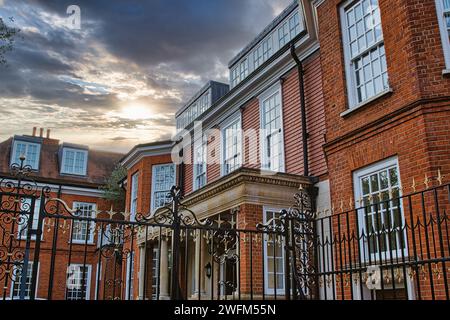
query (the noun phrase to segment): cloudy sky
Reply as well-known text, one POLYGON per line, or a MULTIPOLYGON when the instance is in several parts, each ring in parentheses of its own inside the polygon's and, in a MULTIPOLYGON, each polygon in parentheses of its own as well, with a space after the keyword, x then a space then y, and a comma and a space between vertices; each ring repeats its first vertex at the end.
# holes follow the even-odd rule
POLYGON ((125 152, 136 144, 170 137, 174 129, 174 114, 192 94, 210 80, 228 82, 227 62, 293 0, 88 0, 84 1, 46 0, 0 0, 0 15, 4 20, 13 16, 14 22, 7 23, 21 29, 20 37, 16 42, 15 50, 7 55, 8 66, 0 66, 0 140, 15 134, 30 134, 33 126, 52 129, 52 137, 69 142, 87 144, 95 148, 125 152), (72 4, 78 5, 81 11, 81 25, 79 30, 69 27, 67 9, 72 4))

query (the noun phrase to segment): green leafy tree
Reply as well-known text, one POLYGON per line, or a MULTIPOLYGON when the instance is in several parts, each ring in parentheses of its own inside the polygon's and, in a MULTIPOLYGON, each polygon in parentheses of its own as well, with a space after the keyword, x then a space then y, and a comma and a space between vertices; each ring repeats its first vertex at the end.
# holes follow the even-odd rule
MULTIPOLYGON (((0 16, 0 65, 5 64, 6 64, 6 59, 5 54, 13 49, 14 41, 16 37, 16 36, 20 31, 20 29, 8 26, 0 16)), ((10 21, 13 22, 13 18, 9 18, 10 21)))
POLYGON ((122 166, 118 164, 114 169, 111 174, 106 181, 106 185, 101 188, 103 192, 103 198, 112 201, 116 204, 116 209, 121 208, 119 209, 124 209, 125 199, 125 193, 123 189, 119 183, 126 177, 127 173, 126 169, 122 166))

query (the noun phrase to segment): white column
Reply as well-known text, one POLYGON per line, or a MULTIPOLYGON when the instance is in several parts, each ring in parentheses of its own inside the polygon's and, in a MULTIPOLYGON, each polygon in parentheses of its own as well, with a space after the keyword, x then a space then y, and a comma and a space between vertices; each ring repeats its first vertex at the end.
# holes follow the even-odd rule
POLYGON ((194 292, 193 299, 198 299, 198 295, 205 295, 205 283, 204 264, 205 260, 204 253, 204 248, 205 244, 203 244, 200 230, 196 230, 195 247, 195 258, 194 271, 195 269, 194 276, 194 292), (199 285, 199 275, 200 277, 200 288, 199 285))
POLYGON ((145 275, 145 263, 146 255, 145 248, 145 244, 141 244, 140 246, 139 244, 139 251, 140 255, 139 256, 139 277, 138 281, 139 285, 139 300, 143 300, 145 299, 144 286, 145 280, 146 282, 145 275))
POLYGON ((162 236, 161 246, 160 259, 161 259, 160 263, 160 267, 161 269, 159 273, 160 273, 160 293, 159 298, 162 300, 166 300, 170 298, 169 293, 169 278, 168 280, 169 272, 168 249, 168 242, 166 238, 162 236))

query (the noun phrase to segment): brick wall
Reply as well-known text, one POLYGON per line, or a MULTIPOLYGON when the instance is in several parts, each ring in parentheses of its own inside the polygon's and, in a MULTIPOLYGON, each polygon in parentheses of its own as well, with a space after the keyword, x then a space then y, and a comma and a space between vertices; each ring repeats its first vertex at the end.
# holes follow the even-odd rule
MULTIPOLYGON (((394 91, 371 102, 346 116, 340 116, 348 107, 342 41, 339 17, 339 6, 343 1, 334 0, 324 2, 319 8, 319 35, 321 46, 321 61, 323 76, 323 92, 325 100, 326 142, 324 148, 329 171, 332 203, 338 209, 342 201, 345 205, 345 209, 349 209, 348 203, 354 197, 353 178, 353 171, 393 156, 398 158, 402 190, 403 195, 413 191, 412 184, 414 177, 418 190, 426 188, 422 182, 426 175, 431 178, 431 185, 437 185, 436 177, 439 169, 443 175, 448 175, 450 168, 450 121, 450 80, 441 74, 445 66, 434 0, 419 1, 379 0, 386 53, 390 87, 394 91)), ((429 280, 422 283, 422 300, 431 298, 429 280)), ((415 214, 421 214, 420 208, 415 209, 415 214)))

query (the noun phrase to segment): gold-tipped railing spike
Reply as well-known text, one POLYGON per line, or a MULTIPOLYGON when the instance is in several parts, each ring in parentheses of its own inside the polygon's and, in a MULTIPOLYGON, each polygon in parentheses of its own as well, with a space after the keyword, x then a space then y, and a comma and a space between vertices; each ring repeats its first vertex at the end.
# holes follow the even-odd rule
POLYGON ((441 184, 442 186, 444 177, 441 173, 441 171, 439 168, 438 170, 438 174, 437 178, 436 178, 439 183, 440 186, 441 184))
POLYGON ((348 202, 349 206, 349 209, 353 209, 354 201, 353 203, 353 199, 351 196, 349 199, 349 204, 348 202))
POLYGON ((341 200, 340 205, 340 211, 342 212, 344 208, 344 204, 343 200, 341 200))
POLYGON ((427 173, 425 173, 424 182, 424 184, 427 189, 429 188, 429 184, 430 180, 427 173))
POLYGON ((413 178, 413 182, 411 186, 411 187, 413 190, 413 192, 416 192, 416 188, 417 186, 414 176, 413 178))

